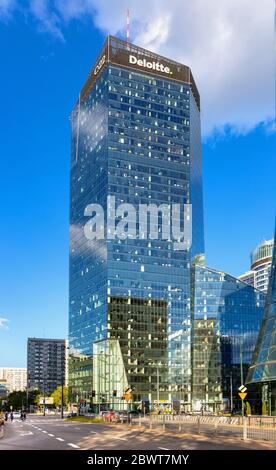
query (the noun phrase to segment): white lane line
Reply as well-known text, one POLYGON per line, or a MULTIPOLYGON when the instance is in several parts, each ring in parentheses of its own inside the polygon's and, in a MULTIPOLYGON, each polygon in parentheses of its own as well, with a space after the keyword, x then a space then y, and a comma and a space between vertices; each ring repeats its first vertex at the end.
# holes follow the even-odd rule
POLYGON ((163 447, 158 447, 158 449, 163 450, 170 450, 170 449, 163 447))
POLYGON ((42 431, 42 429, 40 428, 36 428, 40 431, 42 431))
POLYGON ((79 448, 79 446, 72 443, 68 443, 67 445, 72 447, 75 448, 79 448))
POLYGON ((78 427, 76 427, 73 429, 80 430, 80 428, 78 427))
POLYGON ((97 434, 95 431, 90 431, 90 433, 97 434))
POLYGON ((54 434, 48 433, 49 436, 54 437, 56 436, 54 434))
POLYGON ((128 439, 120 437, 113 437, 113 439, 122 440, 123 441, 127 441, 128 439))
POLYGON ((61 438, 57 438, 55 439, 63 442, 65 440, 61 438))
POLYGON ((44 430, 41 432, 46 433, 48 432, 44 430))

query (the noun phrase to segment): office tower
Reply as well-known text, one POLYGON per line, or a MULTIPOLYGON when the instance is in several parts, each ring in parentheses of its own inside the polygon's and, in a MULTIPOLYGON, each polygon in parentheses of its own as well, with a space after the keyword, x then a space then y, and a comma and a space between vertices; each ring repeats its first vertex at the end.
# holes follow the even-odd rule
POLYGON ((269 413, 271 415, 276 415, 276 233, 275 231, 273 257, 268 290, 266 300, 264 316, 252 362, 248 372, 247 383, 252 384, 258 384, 261 386, 262 390, 263 414, 269 413))
POLYGON ((267 292, 272 259, 273 243, 273 239, 269 240, 266 240, 259 245, 252 251, 251 256, 251 270, 238 277, 239 279, 247 283, 252 285, 256 288, 266 293, 267 292))
POLYGON ((27 351, 27 367, 28 389, 36 389, 47 396, 48 396, 59 386, 67 384, 67 342, 63 339, 28 338, 27 351))
POLYGON ((224 272, 209 268, 203 265, 194 265, 192 272, 192 322, 193 326, 192 345, 192 401, 194 410, 216 411, 240 406, 240 400, 238 396, 238 388, 245 380, 255 346, 264 310, 265 295, 253 287, 224 272))
MULTIPOLYGON (((190 351, 191 329, 190 294, 190 256, 204 252, 200 129, 200 98, 190 68, 179 63, 113 37, 109 35, 72 111, 72 131, 70 217, 70 281, 69 336, 70 346, 82 356, 93 356, 93 379, 97 400, 111 406, 115 394, 120 395, 127 387, 131 388, 133 404, 164 402, 171 404, 182 396, 182 401, 189 405, 191 396, 191 360, 190 351), (111 235, 108 227, 104 226, 104 238, 91 240, 85 235, 90 203, 102 206, 105 216, 111 212, 108 196, 115 198, 116 207, 123 203, 133 205, 138 211, 139 204, 174 205, 192 204, 192 249, 175 250, 173 240, 152 239, 145 232, 123 239, 111 235)), ((160 212, 155 225, 160 229, 160 212)), ((138 219, 129 220, 137 228, 138 219)), ((185 219, 181 210, 181 223, 185 219)))
POLYGON ((0 398, 6 398, 9 392, 8 389, 7 381, 4 379, 0 379, 0 398))
POLYGON ((26 389, 27 383, 27 369, 25 368, 4 367, 0 367, 0 380, 6 380, 7 382, 7 388, 9 392, 10 393, 14 391, 22 391, 26 389))

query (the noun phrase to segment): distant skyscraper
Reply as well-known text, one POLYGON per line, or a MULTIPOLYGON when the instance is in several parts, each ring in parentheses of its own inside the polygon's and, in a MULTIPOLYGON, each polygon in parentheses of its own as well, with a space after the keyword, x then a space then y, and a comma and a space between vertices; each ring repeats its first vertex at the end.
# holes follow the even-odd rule
POLYGON ((264 241, 253 250, 251 254, 251 270, 238 277, 239 279, 247 283, 264 292, 267 292, 270 272, 272 260, 273 242, 273 238, 272 240, 264 241))
POLYGON ((7 388, 9 392, 10 393, 14 391, 22 391, 26 388, 27 384, 27 369, 25 368, 16 368, 0 367, 0 380, 6 380, 7 382, 7 388))
MULTIPOLYGON (((190 250, 174 251, 173 241, 146 237, 87 240, 83 230, 88 219, 84 211, 89 204, 98 203, 107 213, 107 195, 116 197, 116 204, 128 203, 138 208, 139 204, 181 204, 192 204, 192 255, 204 252, 200 123, 200 101, 198 91, 189 67, 113 37, 109 35, 84 86, 72 114, 70 272, 69 334, 71 348, 78 351, 78 357, 93 356, 94 385, 96 389, 95 402, 101 400, 110 405, 114 403, 113 388, 119 393, 118 387, 129 387, 133 390, 132 397, 135 403, 163 401, 171 403, 182 395, 187 403, 190 401, 191 371, 190 342, 191 338, 190 289, 190 250), (111 371, 106 382, 101 378, 103 369, 111 371)), ((73 369, 76 378, 77 357, 73 369)))
POLYGON ((224 272, 209 268, 202 265, 195 265, 192 278, 192 322, 193 326, 192 347, 192 394, 193 406, 195 410, 201 410, 216 411, 224 405, 231 406, 231 387, 233 400, 236 401, 238 388, 245 379, 255 346, 264 310, 265 295, 253 287, 224 272))
POLYGON ((260 384, 262 385, 262 389, 263 405, 269 414, 276 415, 276 230, 275 232, 273 258, 270 278, 266 301, 264 316, 256 347, 247 378, 247 383, 260 384))
POLYGON ((37 389, 46 394, 47 395, 51 394, 58 386, 67 384, 67 344, 66 340, 60 339, 28 338, 27 353, 27 365, 28 387, 30 389, 37 389))

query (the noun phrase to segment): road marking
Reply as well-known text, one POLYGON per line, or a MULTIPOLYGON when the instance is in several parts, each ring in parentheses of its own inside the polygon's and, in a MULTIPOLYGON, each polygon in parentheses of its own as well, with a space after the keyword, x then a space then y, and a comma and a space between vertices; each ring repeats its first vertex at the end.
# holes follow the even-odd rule
POLYGON ((60 438, 55 438, 60 441, 64 441, 64 439, 60 438))
POLYGON ((120 437, 112 437, 115 439, 126 441, 128 440, 128 439, 120 437))
POLYGON ((53 434, 48 433, 49 436, 54 437, 56 436, 53 434))
POLYGON ((46 433, 48 432, 44 430, 41 432, 46 433))
POLYGON ((28 431, 24 433, 20 433, 21 436, 24 436, 33 435, 33 432, 29 431, 28 431))
POLYGON ((67 445, 72 447, 75 448, 79 448, 79 446, 72 443, 68 443, 67 445))
POLYGON ((170 450, 170 449, 163 447, 158 447, 158 449, 163 450, 170 450))
POLYGON ((36 428, 41 431, 43 430, 40 428, 36 428))
POLYGON ((90 433, 92 433, 96 434, 96 432, 94 431, 90 431, 90 433))
POLYGON ((78 427, 76 427, 73 429, 80 430, 80 428, 78 427))

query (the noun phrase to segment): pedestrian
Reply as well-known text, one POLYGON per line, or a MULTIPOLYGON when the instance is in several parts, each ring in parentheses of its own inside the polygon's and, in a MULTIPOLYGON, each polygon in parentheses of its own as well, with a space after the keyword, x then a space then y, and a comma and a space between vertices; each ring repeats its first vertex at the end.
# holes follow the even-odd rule
POLYGON ((24 422, 26 419, 26 412, 24 412, 23 416, 24 422))
POLYGON ((11 410, 10 417, 11 422, 13 422, 14 416, 13 417, 13 413, 11 410))
POLYGON ((5 421, 8 421, 8 413, 6 410, 5 415, 5 421))
POLYGON ((24 419, 24 415, 22 410, 21 413, 20 418, 22 422, 24 419))

